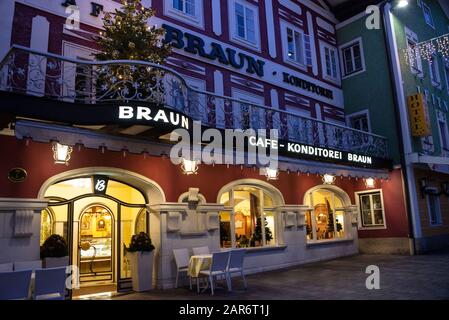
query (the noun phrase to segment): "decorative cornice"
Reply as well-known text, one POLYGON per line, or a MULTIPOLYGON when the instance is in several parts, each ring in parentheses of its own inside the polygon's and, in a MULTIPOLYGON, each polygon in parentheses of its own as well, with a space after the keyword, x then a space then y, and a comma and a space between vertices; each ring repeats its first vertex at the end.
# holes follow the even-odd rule
POLYGON ((48 205, 48 200, 43 199, 23 198, 0 198, 0 211, 9 210, 19 210, 23 209, 40 210, 45 209, 48 205))

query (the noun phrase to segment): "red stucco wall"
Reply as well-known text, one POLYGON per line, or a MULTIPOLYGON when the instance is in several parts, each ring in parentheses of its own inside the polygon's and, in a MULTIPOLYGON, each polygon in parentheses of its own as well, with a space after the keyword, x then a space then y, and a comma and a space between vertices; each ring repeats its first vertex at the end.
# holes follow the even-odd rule
MULTIPOLYGON (((264 176, 260 176, 257 170, 235 166, 218 165, 214 167, 201 164, 198 175, 188 176, 182 174, 179 166, 173 165, 168 157, 145 157, 141 155, 127 154, 125 158, 122 153, 96 150, 81 147, 81 149, 74 148, 69 166, 54 164, 52 152, 50 144, 29 141, 28 147, 24 141, 8 136, 0 136, 0 143, 3 151, 0 160, 0 197, 14 197, 35 198, 45 180, 62 172, 79 168, 99 166, 121 168, 146 176, 159 184, 164 191, 167 201, 176 202, 180 194, 186 192, 189 187, 199 187, 201 192, 206 198, 208 202, 216 202, 219 190, 226 184, 235 180, 247 178, 266 180, 264 176), (27 181, 20 183, 11 183, 7 177, 9 170, 16 167, 22 167, 28 172, 27 181)), ((408 232, 407 221, 405 213, 401 178, 399 169, 391 173, 391 180, 387 182, 377 183, 383 190, 387 229, 381 230, 359 231, 360 237, 406 237, 408 232)), ((286 204, 302 204, 304 195, 307 190, 322 183, 321 176, 281 172, 279 180, 269 182, 282 192, 286 204)), ((351 202, 355 203, 355 191, 365 190, 364 181, 360 179, 337 178, 335 185, 346 191, 351 198, 351 202)))

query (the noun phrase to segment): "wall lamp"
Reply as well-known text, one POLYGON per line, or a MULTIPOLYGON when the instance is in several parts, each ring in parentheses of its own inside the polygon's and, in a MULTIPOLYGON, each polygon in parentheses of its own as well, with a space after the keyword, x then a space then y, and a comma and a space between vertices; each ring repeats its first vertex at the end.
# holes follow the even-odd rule
POLYGON ((59 142, 55 141, 52 146, 54 161, 55 164, 63 164, 68 165, 70 160, 73 149, 71 146, 60 144, 59 142))

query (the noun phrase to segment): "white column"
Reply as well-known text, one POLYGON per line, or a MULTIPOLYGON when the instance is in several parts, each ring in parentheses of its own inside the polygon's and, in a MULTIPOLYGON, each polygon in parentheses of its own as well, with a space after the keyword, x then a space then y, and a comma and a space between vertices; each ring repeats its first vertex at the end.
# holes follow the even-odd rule
POLYGON ((0 22, 0 59, 4 57, 11 45, 11 41, 12 29, 14 14, 15 1, 0 1, 0 11, 2 15, 0 22))
POLYGON ((310 40, 311 51, 312 63, 313 74, 318 77, 318 69, 317 56, 315 42, 315 35, 314 30, 313 17, 312 15, 308 10, 307 15, 307 20, 309 32, 310 40))
POLYGON ((217 1, 212 1, 212 13, 213 27, 213 31, 215 34, 215 35, 219 36, 222 34, 221 17, 221 11, 220 2, 219 0, 217 1))
MULTIPOLYGON (((224 102, 222 99, 217 98, 215 102, 216 120, 216 125, 221 128, 224 127, 225 123, 224 102)), ((223 79, 223 75, 221 71, 216 70, 214 73, 214 82, 215 94, 223 96, 224 94, 223 79)))
POLYGON ((269 49, 269 53, 272 58, 276 58, 277 54, 276 53, 276 42, 275 33, 274 18, 272 0, 265 0, 265 9, 266 15, 267 29, 267 33, 269 49))
MULTIPOLYGON (((46 58, 43 58, 39 55, 29 55, 28 75, 27 94, 36 95, 40 96, 44 95, 45 89, 46 66, 47 62, 46 58)), ((32 19, 32 26, 30 48, 41 51, 46 52, 48 51, 49 34, 49 23, 46 18, 38 15, 32 19)))

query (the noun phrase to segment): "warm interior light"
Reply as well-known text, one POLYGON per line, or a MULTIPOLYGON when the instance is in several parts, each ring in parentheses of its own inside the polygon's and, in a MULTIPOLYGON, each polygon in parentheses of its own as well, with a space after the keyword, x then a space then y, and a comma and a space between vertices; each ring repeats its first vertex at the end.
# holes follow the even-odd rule
POLYGON ((55 164, 64 164, 68 165, 68 162, 70 159, 73 149, 71 146, 63 145, 57 142, 53 144, 53 153, 55 164))
POLYGON ((325 174, 324 176, 323 174, 323 183, 326 184, 333 184, 335 182, 336 178, 335 176, 329 174, 325 174))
POLYGON ((91 189, 91 179, 89 178, 79 178, 75 179, 69 180, 66 182, 71 186, 75 188, 91 189))
POLYGON ((407 6, 408 6, 409 2, 408 4, 408 0, 399 0, 398 4, 397 5, 398 8, 403 8, 407 6))
POLYGON ((375 186, 375 179, 373 178, 366 178, 365 181, 366 187, 369 188, 374 188, 375 186))
POLYGON ((188 160, 183 158, 182 161, 181 168, 184 174, 188 175, 197 174, 198 168, 198 164, 196 160, 188 160))
POLYGON ((277 180, 279 177, 279 171, 278 169, 266 168, 265 170, 265 174, 267 178, 267 180, 277 180))

